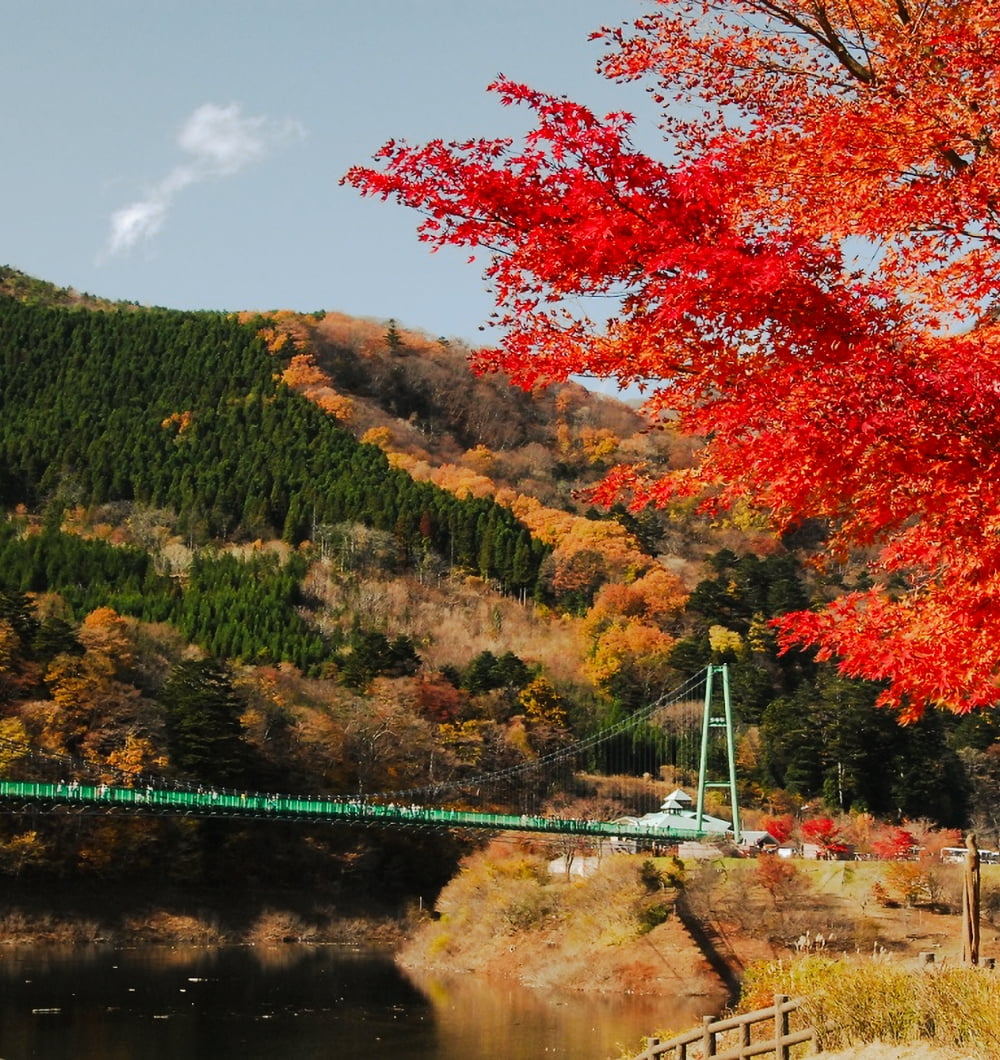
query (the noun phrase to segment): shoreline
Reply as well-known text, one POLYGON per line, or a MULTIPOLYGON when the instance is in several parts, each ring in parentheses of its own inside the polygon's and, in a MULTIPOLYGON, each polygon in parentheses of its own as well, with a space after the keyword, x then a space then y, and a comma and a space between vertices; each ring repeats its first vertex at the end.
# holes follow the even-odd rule
POLYGON ((234 895, 218 889, 157 888, 152 886, 121 888, 107 885, 59 883, 33 886, 9 882, 0 905, 0 946, 101 945, 129 946, 190 945, 273 945, 287 943, 370 946, 397 952, 412 930, 412 918, 407 907, 389 908, 359 902, 341 893, 319 894, 291 891, 249 891, 234 895))

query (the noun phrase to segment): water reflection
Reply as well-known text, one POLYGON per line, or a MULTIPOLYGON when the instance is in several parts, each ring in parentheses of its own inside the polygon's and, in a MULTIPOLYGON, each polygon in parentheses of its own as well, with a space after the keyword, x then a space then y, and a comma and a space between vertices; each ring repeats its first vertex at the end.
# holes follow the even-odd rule
POLYGON ((442 1058, 477 1057, 510 1060, 540 1060, 546 1058, 601 1060, 639 1051, 642 1037, 665 1028, 684 1029, 700 1022, 701 1016, 718 1010, 719 1001, 700 998, 669 999, 529 991, 510 983, 486 984, 469 976, 447 980, 417 975, 414 980, 433 1005, 439 1053, 442 1058))
POLYGON ((648 1000, 541 995, 512 986, 485 984, 466 976, 451 982, 405 977, 387 956, 312 945, 275 947, 110 949, 0 948, 0 1057, 7 1060, 247 1060, 368 1060, 384 1055, 395 1060, 570 1060, 605 1060, 637 1045, 642 1035, 665 1026, 687 1026, 698 1021, 706 1006, 695 999, 673 1005, 648 1000))

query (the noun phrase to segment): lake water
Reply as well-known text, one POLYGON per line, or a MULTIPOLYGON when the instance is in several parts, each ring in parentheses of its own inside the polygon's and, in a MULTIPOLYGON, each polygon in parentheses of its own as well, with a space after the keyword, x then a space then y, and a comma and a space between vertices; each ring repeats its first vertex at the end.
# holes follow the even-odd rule
POLYGON ((467 976, 448 983, 410 980, 385 955, 349 952, 335 947, 286 946, 273 948, 236 947, 201 949, 163 947, 125 950, 98 947, 78 949, 0 947, 0 1060, 369 1060, 383 1055, 390 1060, 601 1060, 637 1050, 643 1036, 657 1029, 686 1027, 698 1022, 704 1006, 695 999, 673 1005, 662 1000, 542 995, 519 988, 484 984, 467 976))

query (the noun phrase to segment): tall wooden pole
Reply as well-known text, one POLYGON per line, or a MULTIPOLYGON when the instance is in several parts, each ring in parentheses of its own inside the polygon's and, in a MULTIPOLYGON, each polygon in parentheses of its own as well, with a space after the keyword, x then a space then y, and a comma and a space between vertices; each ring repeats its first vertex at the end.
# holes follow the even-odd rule
POLYGON ((963 964, 978 965, 980 936, 979 922, 980 918, 980 857, 975 833, 969 832, 966 838, 966 854, 964 876, 963 899, 963 964))

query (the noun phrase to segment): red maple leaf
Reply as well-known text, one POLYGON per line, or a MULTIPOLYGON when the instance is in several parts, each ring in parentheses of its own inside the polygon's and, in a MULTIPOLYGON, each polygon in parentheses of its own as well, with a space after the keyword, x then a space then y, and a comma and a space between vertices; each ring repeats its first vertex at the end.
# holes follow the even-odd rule
POLYGON ((778 623, 784 646, 813 646, 849 674, 885 682, 884 702, 915 718, 932 702, 960 712, 996 703, 1000 678, 1000 329, 990 308, 1000 279, 1000 153, 992 132, 1000 127, 1000 8, 970 0, 899 0, 858 4, 843 0, 723 0, 717 3, 660 0, 652 14, 596 35, 608 45, 601 69, 612 80, 644 79, 663 108, 663 160, 633 148, 628 114, 595 115, 582 106, 501 78, 491 88, 505 104, 530 108, 536 127, 518 144, 506 139, 385 145, 373 166, 352 168, 344 179, 364 194, 396 199, 421 211, 420 238, 434 246, 482 248, 495 295, 499 348, 478 353, 479 370, 504 369, 524 388, 581 374, 647 384, 646 416, 705 439, 696 468, 657 477, 619 468, 595 497, 626 499, 634 508, 702 494, 718 507, 742 499, 771 514, 778 529, 810 519, 829 525, 828 555, 868 549, 875 589, 778 623), (578 307, 588 298, 602 309, 590 317, 578 307))

